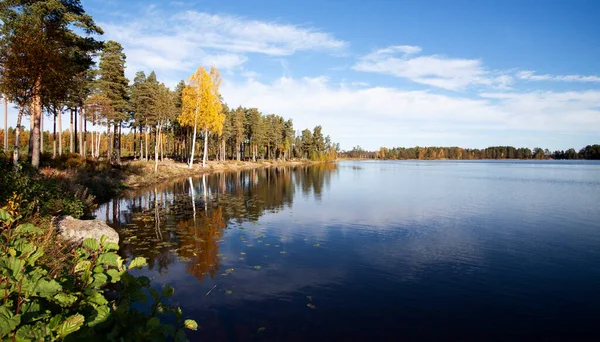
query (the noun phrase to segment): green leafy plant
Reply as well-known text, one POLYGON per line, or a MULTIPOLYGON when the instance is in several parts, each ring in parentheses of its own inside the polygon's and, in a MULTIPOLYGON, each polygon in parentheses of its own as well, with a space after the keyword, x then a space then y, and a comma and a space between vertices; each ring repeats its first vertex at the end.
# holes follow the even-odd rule
POLYGON ((160 291, 150 287, 150 280, 146 277, 133 277, 128 271, 146 266, 145 258, 136 258, 127 264, 116 252, 119 248, 117 244, 107 241, 105 236, 100 240, 86 239, 76 251, 77 260, 71 265, 66 266, 59 276, 52 278, 48 276, 48 269, 39 261, 44 255, 44 249, 34 243, 36 236, 43 233, 41 229, 31 224, 18 224, 19 218, 4 210, 0 209, 0 221, 1 225, 0 246, 0 339, 18 341, 71 340, 108 341, 161 341, 165 340, 186 341, 185 329, 197 329, 196 321, 184 320, 180 308, 165 304, 164 300, 174 295, 173 287, 167 286, 160 291), (162 323, 170 315, 174 316, 176 325, 162 323), (149 310, 139 310, 148 299, 152 300, 149 310))

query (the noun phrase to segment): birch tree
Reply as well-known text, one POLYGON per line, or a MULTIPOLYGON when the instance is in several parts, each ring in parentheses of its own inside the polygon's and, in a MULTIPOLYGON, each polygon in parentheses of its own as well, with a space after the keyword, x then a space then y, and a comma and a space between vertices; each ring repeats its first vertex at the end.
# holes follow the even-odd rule
POLYGON ((219 94, 220 78, 219 72, 212 66, 209 74, 202 66, 188 79, 188 85, 184 88, 182 98, 182 112, 178 119, 181 125, 186 126, 193 127, 192 144, 192 150, 189 161, 188 167, 192 169, 195 150, 195 145, 198 128, 200 128, 204 136, 204 150, 202 167, 205 167, 206 163, 208 146, 208 137, 211 132, 220 134, 223 128, 223 123, 225 116, 221 109, 221 103, 219 94))

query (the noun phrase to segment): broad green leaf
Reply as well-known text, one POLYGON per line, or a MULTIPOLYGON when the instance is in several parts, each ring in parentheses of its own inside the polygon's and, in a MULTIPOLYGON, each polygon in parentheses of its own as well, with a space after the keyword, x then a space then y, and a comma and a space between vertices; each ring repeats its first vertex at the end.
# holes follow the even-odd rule
POLYGON ((100 245, 104 246, 107 239, 107 236, 106 235, 102 235, 100 239, 100 245))
POLYGON ((16 242, 14 246, 17 251, 21 253, 21 258, 27 255, 35 248, 33 244, 28 242, 24 239, 22 239, 16 242))
POLYGON ((39 296, 46 298, 49 298, 53 296, 59 292, 62 288, 62 287, 59 283, 54 280, 50 280, 42 279, 38 282, 38 284, 36 288, 36 292, 38 292, 39 296))
POLYGON ((104 267, 101 265, 97 265, 95 268, 94 266, 93 273, 103 273, 104 271, 104 267))
POLYGON ((0 338, 12 332, 20 323, 20 315, 15 316, 7 306, 3 305, 0 308, 0 338))
POLYGON ((93 251, 98 251, 99 247, 99 245, 98 241, 94 238, 88 238, 83 241, 83 246, 93 251))
POLYGON ((141 268, 147 265, 147 262, 145 258, 143 257, 135 257, 137 258, 133 259, 128 268, 129 269, 141 268))
POLYGON ((94 279, 92 283, 91 282, 91 286, 97 288, 102 286, 106 284, 108 280, 108 278, 106 274, 102 273, 96 273, 98 274, 94 274, 93 279, 94 279))
POLYGON ((8 267, 11 271, 12 276, 16 277, 20 274, 21 270, 25 263, 24 261, 18 258, 14 257, 10 257, 7 265, 8 267))
POLYGON ((117 254, 110 252, 112 253, 107 253, 101 254, 98 258, 97 262, 100 264, 109 266, 114 267, 118 267, 119 263, 118 262, 119 257, 117 254))
POLYGON ((80 329, 83 324, 85 320, 84 316, 80 314, 76 314, 69 317, 60 324, 56 330, 56 331, 61 339, 72 333, 80 329))
POLYGON ((95 313, 92 317, 91 321, 87 324, 91 327, 106 321, 109 318, 110 314, 110 310, 108 306, 107 306, 102 305, 95 308, 95 313))
POLYGON ((8 223, 12 222, 13 221, 13 217, 6 211, 4 209, 0 209, 0 221, 2 221, 8 223))
POLYGON ((97 291, 90 291, 90 292, 86 299, 87 302, 102 306, 108 304, 108 302, 102 294, 97 291))
POLYGON ((105 251, 118 251, 119 249, 119 245, 113 242, 108 242, 103 245, 105 251))
POLYGON ((113 283, 115 283, 121 280, 120 272, 114 269, 108 269, 106 272, 110 278, 110 282, 113 283))
POLYGON ((194 320, 190 319, 186 319, 184 322, 184 327, 187 329, 193 330, 197 330, 198 326, 197 322, 194 320))
POLYGON ((42 322, 38 322, 33 325, 24 325, 19 328, 16 333, 15 341, 19 342, 40 341, 44 341, 48 335, 49 335, 50 331, 47 326, 42 322))
POLYGON ((89 269, 91 265, 91 261, 87 260, 81 260, 76 264, 75 271, 75 272, 79 272, 84 271, 89 269))
POLYGON ((17 233, 22 234, 27 233, 36 234, 40 234, 43 232, 42 229, 30 223, 25 223, 27 224, 22 224, 16 227, 14 231, 17 233))
POLYGON ((60 306, 65 307, 71 306, 73 304, 77 301, 78 297, 73 295, 62 292, 60 292, 54 296, 54 298, 58 303, 60 306))
POLYGON ((59 325, 63 319, 63 316, 60 314, 53 316, 48 323, 48 328, 54 331, 59 325))

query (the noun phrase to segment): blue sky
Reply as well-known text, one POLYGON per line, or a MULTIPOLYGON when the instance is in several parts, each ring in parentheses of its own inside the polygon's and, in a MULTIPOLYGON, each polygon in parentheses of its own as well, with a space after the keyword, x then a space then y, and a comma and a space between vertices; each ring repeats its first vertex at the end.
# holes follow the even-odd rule
POLYGON ((495 145, 507 145, 564 149, 600 142, 600 48, 600 2, 539 0, 421 1, 128 1, 83 0, 84 6, 105 31, 104 39, 118 40, 124 46, 128 59, 127 75, 131 80, 136 70, 156 71, 159 79, 171 86, 186 78, 200 65, 215 65, 221 70, 223 79, 221 92, 229 106, 256 107, 266 114, 275 113, 294 120, 296 130, 318 125, 345 149, 358 145, 371 150, 384 146, 456 146, 480 148, 495 145))

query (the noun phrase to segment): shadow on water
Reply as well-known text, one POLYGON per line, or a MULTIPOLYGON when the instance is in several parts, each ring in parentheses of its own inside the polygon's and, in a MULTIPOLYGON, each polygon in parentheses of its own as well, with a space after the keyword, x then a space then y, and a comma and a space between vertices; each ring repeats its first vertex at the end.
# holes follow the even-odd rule
POLYGON ((281 167, 246 170, 194 177, 170 184, 160 184, 153 187, 137 191, 125 197, 112 200, 100 206, 96 212, 97 218, 102 219, 119 232, 121 251, 124 257, 133 257, 142 256, 147 258, 150 271, 156 269, 161 273, 166 272, 171 264, 178 262, 185 263, 187 272, 200 280, 207 276, 214 278, 220 271, 221 256, 219 252, 219 244, 222 240, 224 230, 231 224, 241 225, 245 222, 256 222, 266 213, 275 213, 283 209, 292 207, 295 193, 299 191, 305 196, 314 196, 314 200, 320 200, 324 187, 329 186, 332 175, 337 171, 337 164, 328 163, 305 167, 281 167))

